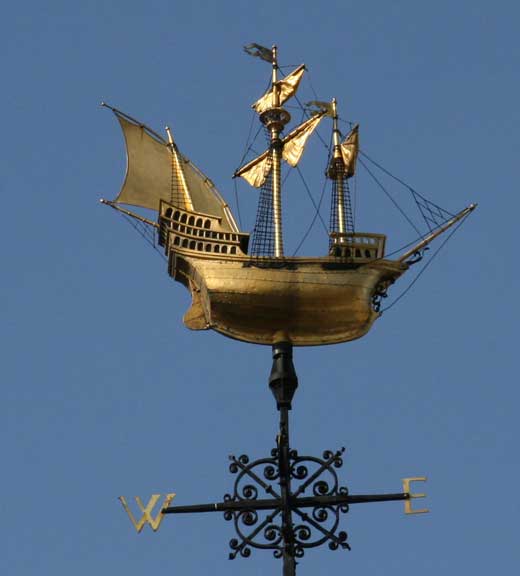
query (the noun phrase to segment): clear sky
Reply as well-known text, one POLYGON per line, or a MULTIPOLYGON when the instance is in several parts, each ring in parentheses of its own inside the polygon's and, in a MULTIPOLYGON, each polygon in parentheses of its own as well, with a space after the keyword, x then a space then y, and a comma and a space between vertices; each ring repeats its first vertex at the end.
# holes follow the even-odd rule
MULTIPOLYGON (((221 515, 166 518, 159 532, 136 534, 116 497, 177 492, 176 504, 215 501, 232 489, 227 454, 267 455, 274 444, 278 418, 267 384, 271 361, 269 348, 243 344, 210 332, 189 332, 180 321, 190 302, 187 291, 168 277, 164 262, 117 214, 97 203, 100 197, 114 198, 124 177, 124 143, 115 119, 98 105, 103 99, 161 131, 168 122, 182 151, 209 175, 235 210, 232 175, 242 155, 251 117, 250 104, 261 95, 268 78, 268 66, 242 53, 244 43, 279 44, 281 64, 306 63, 320 99, 338 98, 344 118, 361 124, 362 149, 431 199, 452 212, 478 201, 479 208, 446 246, 407 296, 379 319, 370 334, 359 342, 294 352, 300 383, 294 402, 292 442, 299 452, 318 455, 326 448, 348 447, 341 478, 351 492, 400 491, 402 477, 427 474, 428 516, 404 517, 401 503, 354 505, 343 521, 353 551, 310 550, 302 560, 297 574, 412 575, 515 573, 519 567, 516 483, 520 470, 518 459, 518 271, 517 260, 519 87, 519 3, 512 1, 311 1, 285 2, 59 1, 8 3, 1 12, 2 82, 1 196, 3 200, 0 348, 2 445, 0 564, 5 575, 179 574, 258 575, 282 573, 280 564, 269 552, 255 551, 250 559, 227 560, 228 542, 235 532, 221 515)), ((390 246, 397 247, 409 233, 375 185, 360 173, 357 191, 361 229, 388 233, 390 246)), ((287 186, 287 244, 293 249, 312 218, 312 205, 294 177, 287 186)), ((324 162, 318 145, 305 154, 313 194, 318 198, 324 162)), ((256 191, 240 186, 243 229, 253 228, 256 191)), ((318 226, 302 253, 324 250, 327 242, 318 226)), ((391 298, 398 296, 413 277, 412 273, 392 288, 391 298)))

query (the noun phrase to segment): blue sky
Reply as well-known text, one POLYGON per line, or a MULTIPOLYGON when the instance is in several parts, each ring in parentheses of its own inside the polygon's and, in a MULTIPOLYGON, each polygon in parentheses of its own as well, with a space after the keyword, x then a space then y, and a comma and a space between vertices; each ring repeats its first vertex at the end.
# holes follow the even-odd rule
MULTIPOLYGON (((2 233, 1 411, 3 464, 0 536, 3 572, 9 576, 162 572, 177 574, 273 574, 282 569, 268 552, 255 551, 250 559, 226 560, 233 527, 219 515, 166 518, 159 532, 136 535, 116 497, 175 491, 177 505, 218 500, 233 487, 227 468, 228 453, 263 457, 273 447, 278 417, 267 385, 271 350, 229 340, 215 333, 187 331, 180 320, 189 303, 189 293, 168 278, 164 262, 119 216, 98 204, 99 197, 115 197, 124 176, 124 144, 116 121, 98 105, 103 99, 160 130, 169 123, 182 150, 209 175, 234 208, 232 175, 242 155, 250 120, 250 104, 261 94, 269 74, 264 65, 242 53, 244 43, 279 44, 281 64, 306 63, 319 98, 338 97, 345 119, 360 123, 363 150, 429 198, 452 212, 477 201, 479 208, 442 251, 408 295, 379 319, 368 337, 350 344, 294 351, 300 385, 294 401, 292 442, 302 453, 319 454, 326 448, 348 447, 341 479, 353 492, 399 491, 401 477, 427 474, 428 516, 404 517, 400 503, 354 506, 343 521, 353 551, 309 550, 297 570, 301 576, 319 573, 386 574, 514 573, 520 563, 516 541, 518 502, 508 495, 518 474, 517 301, 516 233, 519 204, 517 191, 519 7, 515 1, 363 2, 160 2, 22 2, 4 7, 0 31, 2 42, 2 129, 0 185, 4 206, 2 233)), ((360 174, 357 193, 361 228, 387 233, 392 247, 407 239, 408 231, 374 184, 360 174)), ((293 177, 286 193, 287 246, 294 248, 312 216, 312 206, 293 177)), ((318 197, 323 163, 318 145, 305 155, 311 187, 318 197)), ((239 187, 244 230, 253 228, 255 191, 239 187)), ((326 241, 317 227, 302 252, 319 251, 326 241)), ((412 275, 393 286, 391 297, 399 296, 412 275)))

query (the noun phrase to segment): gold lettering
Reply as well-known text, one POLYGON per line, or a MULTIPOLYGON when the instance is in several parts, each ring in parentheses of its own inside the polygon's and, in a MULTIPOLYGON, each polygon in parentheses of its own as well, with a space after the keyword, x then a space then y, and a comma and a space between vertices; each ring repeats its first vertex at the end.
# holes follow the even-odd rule
POLYGON ((118 498, 122 504, 137 532, 140 533, 145 524, 149 524, 154 531, 158 530, 163 519, 162 509, 168 507, 175 496, 175 493, 171 493, 166 495, 164 502, 155 518, 152 515, 154 509, 161 495, 159 494, 153 494, 145 507, 140 498, 136 495, 135 500, 142 513, 141 518, 137 521, 131 511, 123 495, 118 498))
POLYGON ((426 477, 413 477, 403 479, 403 492, 408 494, 409 498, 405 502, 405 514, 415 514, 428 513, 430 510, 425 508, 421 509, 413 509, 411 500, 417 498, 425 498, 427 494, 423 493, 410 493, 410 483, 418 481, 424 482, 428 481, 426 477))

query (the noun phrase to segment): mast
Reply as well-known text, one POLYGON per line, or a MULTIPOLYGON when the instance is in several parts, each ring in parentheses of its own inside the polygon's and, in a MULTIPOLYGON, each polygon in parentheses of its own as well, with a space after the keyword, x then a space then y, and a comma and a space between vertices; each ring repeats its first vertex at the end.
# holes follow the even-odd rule
POLYGON ((336 99, 334 97, 332 101, 333 123, 333 146, 334 178, 336 183, 337 199, 337 223, 339 235, 339 243, 344 243, 346 230, 345 217, 344 188, 344 164, 340 146, 340 132, 338 126, 337 103, 336 99))
POLYGON ((273 211, 274 237, 274 254, 276 258, 283 258, 284 253, 283 248, 282 213, 281 188, 281 165, 283 144, 281 139, 280 134, 284 127, 290 120, 290 116, 288 112, 280 107, 280 87, 278 83, 277 73, 278 69, 277 58, 277 46, 272 46, 272 106, 261 114, 260 119, 270 133, 270 152, 272 167, 272 189, 273 211))

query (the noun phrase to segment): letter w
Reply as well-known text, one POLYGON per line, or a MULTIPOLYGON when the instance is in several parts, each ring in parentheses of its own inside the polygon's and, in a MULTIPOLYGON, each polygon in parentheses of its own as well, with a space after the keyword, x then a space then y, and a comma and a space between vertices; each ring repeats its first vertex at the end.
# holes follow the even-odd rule
POLYGON ((142 513, 141 517, 138 522, 133 515, 124 497, 120 495, 119 499, 128 515, 137 532, 140 533, 145 525, 145 524, 149 524, 154 531, 158 530, 163 519, 162 509, 168 507, 175 496, 175 493, 171 493, 166 495, 164 502, 155 518, 152 516, 153 510, 161 496, 160 494, 153 494, 145 507, 140 498, 136 495, 135 500, 142 513))

